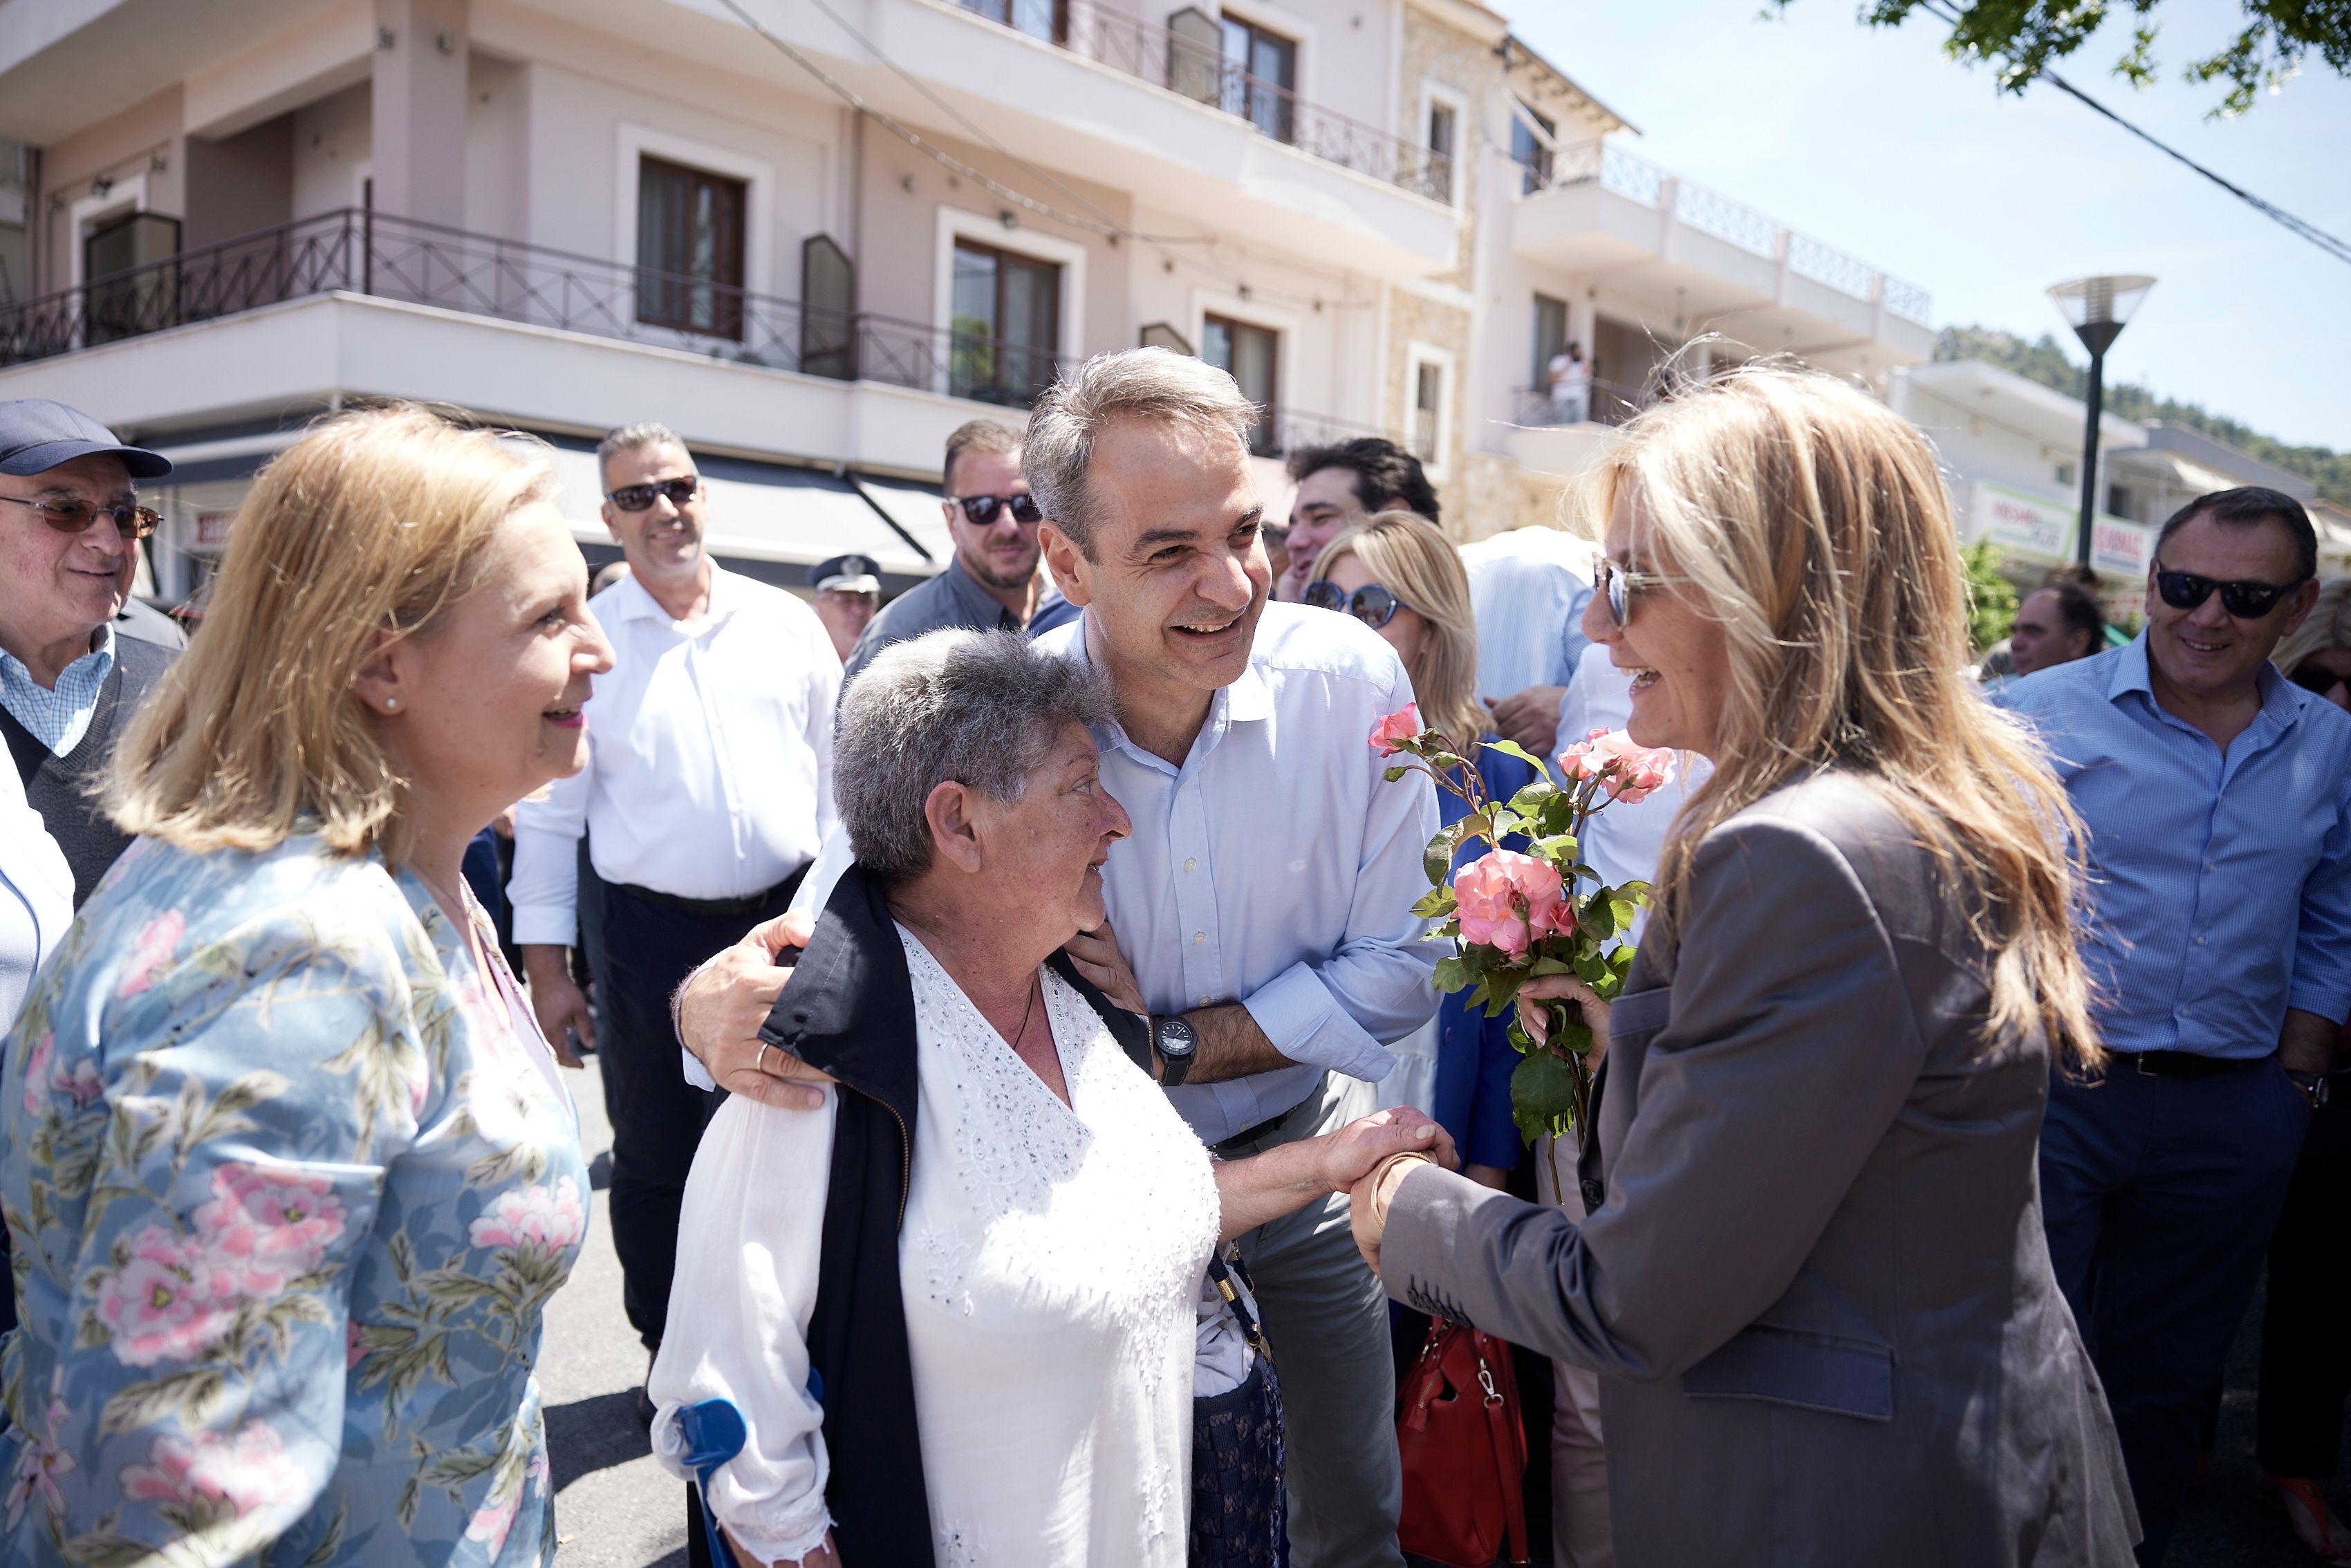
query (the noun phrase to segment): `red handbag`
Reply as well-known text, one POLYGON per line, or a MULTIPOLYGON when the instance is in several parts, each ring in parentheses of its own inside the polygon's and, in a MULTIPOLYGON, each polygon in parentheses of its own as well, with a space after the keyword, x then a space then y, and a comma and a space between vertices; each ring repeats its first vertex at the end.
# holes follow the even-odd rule
POLYGON ((1437 1320, 1399 1394, 1397 1433, 1404 1485, 1398 1540, 1404 1551, 1451 1568, 1492 1568, 1508 1543, 1508 1562, 1524 1565, 1529 1556, 1522 1483, 1528 1451, 1510 1349, 1504 1342, 1472 1328, 1437 1320))

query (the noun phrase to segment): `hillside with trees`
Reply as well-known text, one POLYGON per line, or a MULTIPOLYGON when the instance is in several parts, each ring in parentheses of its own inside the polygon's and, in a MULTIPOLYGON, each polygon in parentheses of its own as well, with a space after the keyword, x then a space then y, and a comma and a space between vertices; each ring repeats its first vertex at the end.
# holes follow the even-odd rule
MULTIPOLYGON (((2141 384, 2107 385, 2104 394, 2107 413, 2136 421, 2158 420, 2196 431, 2311 480, 2324 498, 2351 507, 2351 454, 2317 446, 2292 446, 2198 405, 2159 396, 2141 384)), ((2077 399, 2086 396, 2086 370, 2068 360, 2053 334, 2044 333, 2036 342, 2002 330, 1973 326, 1947 328, 1939 335, 1933 359, 1938 361, 1973 360, 1987 362, 2077 399)))

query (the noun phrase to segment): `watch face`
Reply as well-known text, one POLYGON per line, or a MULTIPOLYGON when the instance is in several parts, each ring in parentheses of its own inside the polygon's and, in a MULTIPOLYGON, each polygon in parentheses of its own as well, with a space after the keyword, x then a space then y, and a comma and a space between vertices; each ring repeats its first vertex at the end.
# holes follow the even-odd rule
POLYGON ((1158 1026, 1156 1044, 1163 1056, 1187 1056, 1195 1050, 1196 1035, 1192 1026, 1181 1019, 1168 1019, 1161 1021, 1158 1026))

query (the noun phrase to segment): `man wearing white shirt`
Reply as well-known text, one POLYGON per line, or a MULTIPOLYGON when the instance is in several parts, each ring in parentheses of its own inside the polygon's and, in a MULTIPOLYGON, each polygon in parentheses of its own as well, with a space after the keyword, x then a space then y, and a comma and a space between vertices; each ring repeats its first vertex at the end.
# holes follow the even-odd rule
POLYGON ((705 549, 707 494, 681 440, 661 424, 635 424, 613 432, 598 449, 606 521, 632 571, 591 601, 616 653, 588 705, 591 753, 588 768, 519 808, 511 901, 538 1022, 563 1055, 569 1034, 597 1049, 614 1137, 610 1212, 629 1316, 649 1350, 657 1348, 666 1316, 683 1187, 716 1097, 680 1079, 668 997, 695 963, 783 910, 833 821, 831 738, 842 668, 815 612, 788 593, 718 568, 705 549), (604 1028, 601 1034, 569 967, 574 932, 582 934, 604 1028))
MULTIPOLYGON (((1103 665, 1113 677, 1116 719, 1097 728, 1103 780, 1134 824, 1103 867, 1109 921, 1068 951, 1113 999, 1153 1019, 1155 1039, 1190 1037, 1189 1061, 1157 1056, 1172 1102, 1217 1155, 1236 1158, 1325 1131, 1373 1109, 1372 1082, 1395 1066, 1389 1047, 1433 1018, 1435 948, 1410 907, 1427 889, 1421 854, 1439 824, 1433 788, 1418 774, 1390 784, 1367 740, 1375 720, 1412 700, 1408 676, 1386 643, 1351 618, 1267 601, 1270 572, 1258 533, 1263 517, 1245 438, 1255 413, 1229 376, 1186 356, 1150 348, 1098 357, 1045 396, 1029 429, 1023 465, 1047 519, 1040 531, 1053 574, 1082 618, 1038 638, 1039 647, 1103 665)), ((1344 1199, 1332 1199, 1241 1237, 1284 1387, 1292 1560, 1302 1568, 1401 1564, 1395 1531, 1401 1496, 1384 1296, 1352 1242, 1344 1199)), ((787 1104, 762 1086, 755 1029, 780 978, 751 945, 714 963, 684 996, 683 1037, 723 1081, 787 1104)))

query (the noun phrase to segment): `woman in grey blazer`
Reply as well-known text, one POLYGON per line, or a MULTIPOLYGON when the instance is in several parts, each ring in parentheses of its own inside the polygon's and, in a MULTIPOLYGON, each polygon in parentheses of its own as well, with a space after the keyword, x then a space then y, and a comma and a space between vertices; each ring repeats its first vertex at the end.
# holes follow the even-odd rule
POLYGON ((1593 1132, 1578 1173, 1591 1218, 1582 1222, 1403 1159, 1355 1187, 1356 1233, 1395 1298, 1600 1373, 1615 1547, 1625 1566, 2129 1564, 2137 1529, 2112 1422, 2087 1353, 2053 1276, 2038 1207, 2035 1149, 2051 1065, 2084 1071, 2097 1061, 2069 918, 2074 882, 2065 797, 2036 751, 1965 683, 1964 588, 1950 507, 1925 440, 1879 403, 1830 378, 1750 368, 1638 418, 1593 482, 1610 555, 1583 627, 1634 678, 1633 738, 1707 754, 1716 771, 1686 807, 1664 853, 1646 943, 1613 1007, 1573 982, 1536 982, 1533 996, 1576 998, 1606 1046, 1593 1132))

